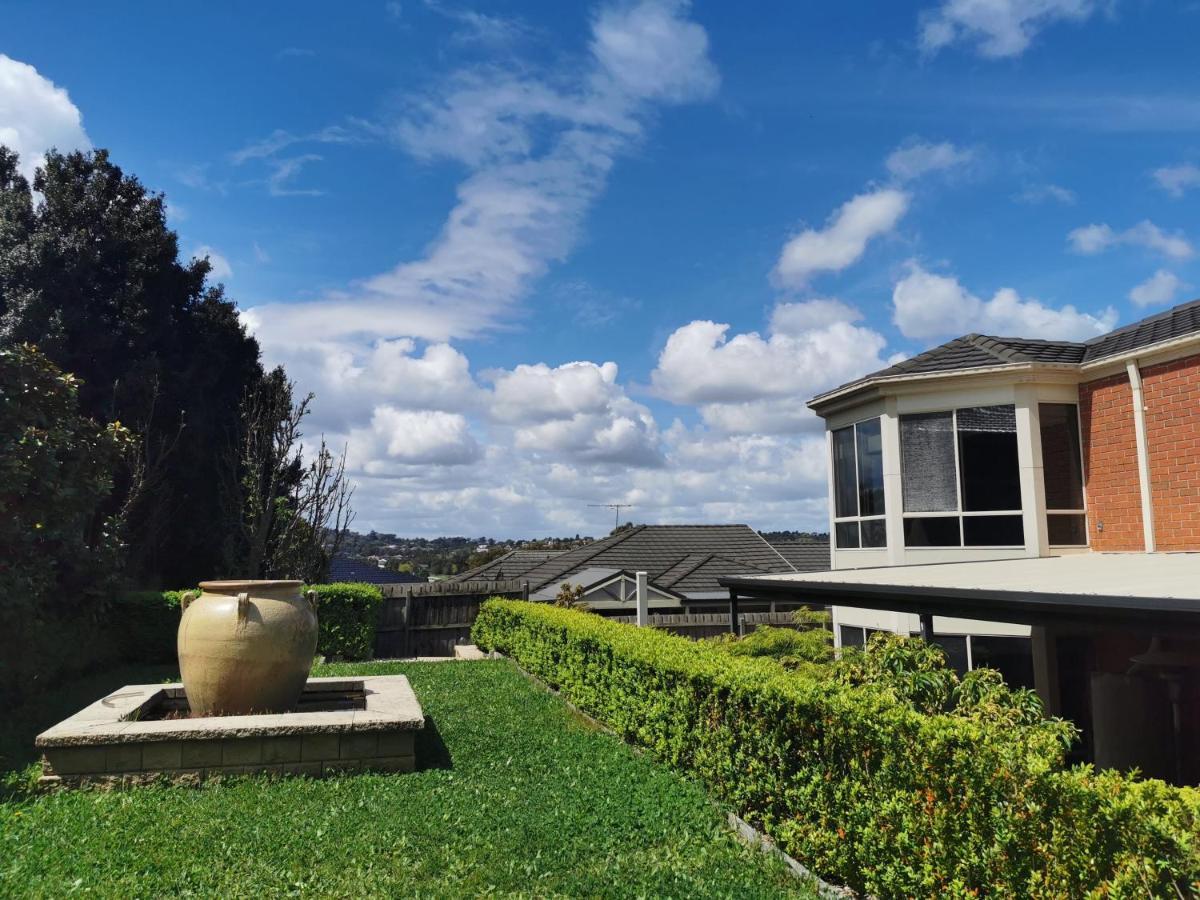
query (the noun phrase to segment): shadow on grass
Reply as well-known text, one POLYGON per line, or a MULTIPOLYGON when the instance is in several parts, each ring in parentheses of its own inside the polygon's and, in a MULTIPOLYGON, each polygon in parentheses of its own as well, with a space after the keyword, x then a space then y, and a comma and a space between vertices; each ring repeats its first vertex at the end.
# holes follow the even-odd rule
POLYGON ((416 734, 414 744, 417 771, 436 769, 453 769, 453 761, 449 750, 442 738, 434 718, 426 714, 424 729, 416 734))

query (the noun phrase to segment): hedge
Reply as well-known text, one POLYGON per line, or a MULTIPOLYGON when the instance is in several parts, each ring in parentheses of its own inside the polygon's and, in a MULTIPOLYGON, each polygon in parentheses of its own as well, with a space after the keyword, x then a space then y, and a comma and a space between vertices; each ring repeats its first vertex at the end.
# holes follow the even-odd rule
POLYGON ((334 583, 311 586, 318 596, 317 606, 319 627, 318 652, 332 660, 367 660, 373 658, 378 614, 383 597, 378 586, 364 583, 334 583))
POLYGON ((484 650, 499 650, 627 739, 702 777, 712 792, 773 837, 792 855, 826 878, 881 897, 906 896, 1088 897, 1181 896, 1200 889, 1200 792, 1084 767, 1063 768, 1065 725, 1053 720, 1026 725, 945 714, 923 714, 878 691, 786 669, 772 659, 732 656, 718 647, 546 605, 496 599, 484 603, 473 630, 474 641, 484 650))

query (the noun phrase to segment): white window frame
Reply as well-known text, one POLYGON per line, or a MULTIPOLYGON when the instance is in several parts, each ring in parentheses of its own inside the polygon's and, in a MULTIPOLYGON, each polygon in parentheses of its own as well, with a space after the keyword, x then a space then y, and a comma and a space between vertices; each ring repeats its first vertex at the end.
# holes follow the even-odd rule
MULTIPOLYGON (((961 465, 957 418, 958 410, 994 406, 1013 406, 1015 411, 1015 403, 985 403, 974 406, 965 406, 948 409, 923 411, 919 413, 904 413, 899 415, 901 507, 902 519, 958 518, 959 544, 953 545, 911 546, 904 542, 905 551, 946 550, 1007 550, 1025 547, 1030 538, 1024 533, 1022 543, 1013 545, 965 545, 964 519, 970 517, 1023 517, 1025 498, 1021 493, 1021 508, 1014 510, 976 511, 963 511, 962 503, 961 465), (903 462, 904 446, 902 422, 909 415, 932 415, 950 413, 952 422, 952 443, 954 455, 955 489, 956 510, 909 513, 903 509, 904 466, 903 462)), ((1020 441, 1019 429, 1015 434, 1020 441)))
POLYGON ((887 505, 886 488, 884 499, 885 512, 877 515, 863 516, 837 516, 837 470, 833 436, 839 432, 848 429, 852 429, 854 440, 854 466, 855 508, 861 511, 857 431, 859 425, 866 422, 878 421, 880 425, 881 441, 881 458, 884 452, 882 443, 883 425, 882 416, 876 415, 863 418, 847 425, 830 430, 829 455, 829 464, 833 479, 833 496, 830 501, 833 513, 834 531, 830 537, 833 548, 839 552, 870 551, 887 551, 886 511, 887 505), (867 547, 862 546, 862 522, 879 521, 885 523, 883 545, 867 547), (859 547, 841 547, 837 541, 837 524, 855 522, 858 526, 859 547))
POLYGON ((1083 509, 1052 509, 1047 507, 1044 512, 1047 538, 1049 534, 1049 517, 1053 515, 1082 515, 1084 519, 1085 540, 1083 544, 1049 544, 1050 549, 1087 549, 1090 545, 1090 523, 1088 519, 1087 496, 1082 435, 1083 431, 1078 402, 1038 400, 1038 410, 1039 446, 1043 455, 1042 463, 1043 479, 1045 469, 1044 460, 1045 448, 1041 436, 1041 406, 1073 406, 1075 413, 1075 421, 1078 438, 1080 459, 1081 493, 1083 501, 1083 509))

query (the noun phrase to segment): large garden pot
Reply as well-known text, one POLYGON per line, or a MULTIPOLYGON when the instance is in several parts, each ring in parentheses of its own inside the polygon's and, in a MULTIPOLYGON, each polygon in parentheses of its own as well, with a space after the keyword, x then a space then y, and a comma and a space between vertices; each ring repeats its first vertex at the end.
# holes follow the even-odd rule
POLYGON ((197 716, 284 712, 295 708, 310 672, 317 643, 315 592, 302 594, 300 581, 249 581, 202 581, 200 594, 191 591, 184 595, 178 637, 178 653, 183 684, 192 714, 197 716))

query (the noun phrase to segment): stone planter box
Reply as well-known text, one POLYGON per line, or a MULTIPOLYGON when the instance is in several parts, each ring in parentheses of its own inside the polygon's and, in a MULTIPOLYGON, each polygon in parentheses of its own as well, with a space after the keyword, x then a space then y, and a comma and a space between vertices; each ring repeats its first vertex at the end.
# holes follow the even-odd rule
POLYGON ((43 785, 138 784, 165 777, 177 781, 200 781, 211 777, 260 773, 315 776, 358 770, 405 772, 415 769, 415 733, 424 727, 423 711, 405 675, 344 678, 309 678, 296 712, 279 714, 189 718, 182 684, 132 685, 121 688, 39 735, 34 743, 43 752, 43 785))

